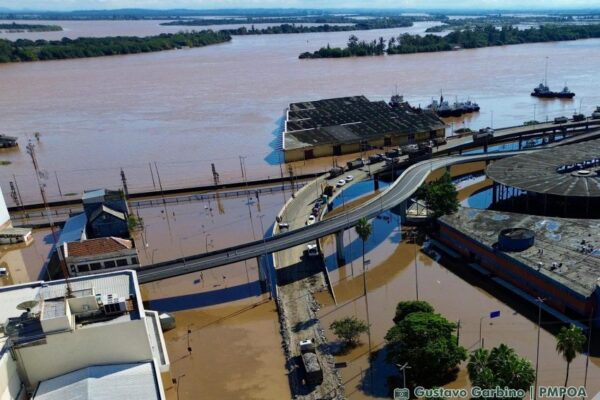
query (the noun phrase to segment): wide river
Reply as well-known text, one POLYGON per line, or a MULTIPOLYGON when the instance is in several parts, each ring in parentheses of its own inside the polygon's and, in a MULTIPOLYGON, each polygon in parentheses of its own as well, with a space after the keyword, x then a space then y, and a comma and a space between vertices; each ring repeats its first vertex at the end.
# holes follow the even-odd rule
MULTIPOLYGON (((124 168, 131 191, 159 187, 156 172, 150 173, 149 164, 156 162, 163 187, 211 183, 211 163, 215 164, 222 181, 241 180, 239 156, 244 156, 249 178, 279 176, 279 149, 284 108, 291 102, 363 94, 373 100, 388 100, 396 87, 412 104, 425 106, 442 91, 449 100, 470 98, 481 104, 481 112, 453 125, 454 130, 462 125, 477 128, 490 125, 497 127, 519 124, 534 117, 541 119, 570 114, 581 105, 583 112, 590 113, 600 101, 597 73, 600 69, 600 40, 521 45, 442 53, 327 60, 298 60, 298 54, 329 44, 333 46, 344 45, 350 32, 233 37, 230 43, 200 48, 128 56, 0 65, 0 133, 19 136, 20 149, 1 151, 0 160, 12 162, 0 168, 0 183, 6 195, 15 174, 24 202, 40 201, 31 161, 25 150, 26 143, 38 131, 41 138, 36 147, 37 157, 46 178, 45 185, 51 199, 59 198, 59 184, 64 196, 73 196, 85 189, 103 186, 116 187, 120 184, 119 168, 124 168), (543 79, 545 57, 549 57, 548 81, 552 89, 559 90, 565 82, 578 94, 574 101, 539 101, 528 94, 543 79)), ((173 27, 161 27, 158 21, 103 21, 85 22, 59 21, 66 31, 20 35, 32 38, 46 38, 135 34, 146 35, 177 30, 173 27)), ((386 38, 403 32, 420 33, 436 23, 417 23, 412 28, 356 32, 361 39, 386 38)), ((12 39, 19 35, 4 34, 12 39)))

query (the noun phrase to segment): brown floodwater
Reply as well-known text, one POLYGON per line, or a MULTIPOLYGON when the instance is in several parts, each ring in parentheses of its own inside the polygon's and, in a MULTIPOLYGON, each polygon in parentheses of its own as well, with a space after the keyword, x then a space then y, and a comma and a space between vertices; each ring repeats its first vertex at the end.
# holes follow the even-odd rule
MULTIPOLYGON (((589 113, 600 101, 600 96, 593 84, 600 66, 599 40, 519 45, 442 53, 325 60, 298 60, 298 54, 327 44, 343 46, 350 32, 234 37, 231 42, 207 47, 137 55, 0 65, 0 107, 3 111, 2 133, 19 136, 21 148, 0 152, 0 159, 13 162, 0 168, 0 185, 7 188, 15 173, 24 202, 39 201, 31 162, 23 148, 35 131, 41 134, 37 154, 40 165, 47 173, 46 187, 50 198, 59 199, 59 184, 64 196, 89 188, 105 186, 116 187, 120 184, 119 168, 124 168, 131 191, 158 188, 156 171, 151 174, 149 163, 156 161, 163 187, 211 183, 210 166, 213 162, 223 181, 241 180, 239 155, 244 156, 248 179, 280 175, 278 150, 284 108, 291 102, 339 96, 363 94, 374 100, 390 98, 396 87, 411 103, 425 105, 442 90, 449 100, 471 98, 481 105, 482 111, 466 120, 464 125, 476 128, 492 124, 496 127, 514 125, 533 118, 534 106, 537 119, 572 113, 583 98, 582 110, 589 113), (528 94, 543 77, 545 56, 550 56, 549 83, 556 90, 566 81, 577 94, 575 101, 539 101, 528 94)), ((110 31, 135 34, 156 33, 158 21, 122 22, 99 21, 95 22, 77 22, 103 35, 110 31)), ((433 23, 418 23, 409 28, 357 32, 359 38, 370 39, 404 32, 421 33, 433 23)))
MULTIPOLYGON (((485 347, 489 348, 504 343, 512 347, 522 356, 535 361, 537 332, 536 323, 522 314, 527 308, 518 303, 509 305, 478 286, 476 282, 468 282, 463 278, 419 251, 415 245, 405 241, 406 233, 399 228, 396 216, 391 216, 390 221, 375 219, 375 243, 367 243, 366 259, 369 260, 367 285, 373 350, 381 350, 384 345, 384 336, 391 327, 396 305, 401 300, 415 300, 417 289, 416 278, 417 274, 419 299, 429 301, 436 310, 451 321, 460 322, 460 343, 469 350, 477 348, 479 341, 479 320, 495 310, 501 311, 501 317, 493 320, 483 319, 482 331, 485 347)), ((322 305, 319 315, 327 337, 333 342, 336 338, 328 327, 334 320, 348 316, 355 316, 366 321, 360 240, 352 229, 344 234, 346 249, 346 264, 338 268, 335 259, 335 243, 330 236, 322 242, 337 303, 326 293, 316 294, 322 305)), ((374 389, 363 388, 364 376, 369 377, 369 365, 367 359, 367 336, 363 335, 361 345, 345 354, 336 357, 336 361, 348 363, 341 371, 348 399, 387 398, 387 376, 398 376, 397 370, 384 362, 384 352, 376 356, 374 389)), ((541 333, 539 381, 540 385, 561 385, 564 381, 566 364, 555 350, 556 339, 544 328, 541 333)), ((587 392, 593 396, 600 391, 600 358, 592 357, 589 366, 587 392)), ((584 385, 585 357, 580 354, 572 363, 569 381, 571 385, 584 385)), ((457 166, 450 172, 456 175, 471 173, 481 169, 482 163, 457 166)), ((453 388, 469 387, 469 383, 464 365, 457 379, 446 386, 453 388)), ((465 187, 459 192, 461 199, 481 188, 490 185, 488 181, 478 182, 465 187)), ((548 322, 549 327, 555 326, 556 322, 548 322)))
POLYGON ((51 233, 49 229, 39 229, 32 232, 33 241, 26 244, 6 245, 0 246, 0 267, 7 268, 9 274, 4 277, 0 277, 0 286, 26 283, 40 279, 48 279, 44 276, 40 276, 42 269, 52 245, 53 241, 51 233))
POLYGON ((279 332, 279 325, 276 308, 273 301, 242 301, 221 306, 175 312, 177 328, 164 334, 171 363, 171 375, 179 383, 165 386, 167 399, 178 400, 205 398, 210 399, 241 399, 254 400, 291 398, 279 332), (188 354, 188 344, 192 351, 188 354))

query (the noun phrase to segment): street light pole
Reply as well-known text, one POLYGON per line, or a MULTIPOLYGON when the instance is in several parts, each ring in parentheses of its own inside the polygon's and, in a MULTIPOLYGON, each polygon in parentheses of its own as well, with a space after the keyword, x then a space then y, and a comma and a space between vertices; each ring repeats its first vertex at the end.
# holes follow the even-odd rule
POLYGON ((483 344, 482 329, 482 323, 486 316, 482 316, 480 319, 479 328, 479 338, 480 348, 483 348, 483 344))
POLYGON ((208 237, 212 235, 210 233, 206 233, 205 236, 205 253, 209 252, 208 251, 208 237))
POLYGON ((403 365, 397 364, 396 365, 402 373, 403 375, 403 387, 405 388, 407 387, 406 382, 406 369, 410 369, 411 368, 408 364, 408 362, 405 362, 403 365))
POLYGON ((538 302, 538 324, 537 341, 536 362, 535 377, 534 390, 533 399, 535 400, 537 399, 538 385, 539 357, 540 349, 540 344, 541 322, 541 306, 545 299, 545 298, 538 297, 536 301, 538 302))
POLYGON ((414 250, 415 254, 414 258, 415 276, 415 284, 416 296, 416 300, 419 301, 419 296, 418 275, 417 254, 417 236, 416 231, 413 231, 412 236, 415 248, 414 250))

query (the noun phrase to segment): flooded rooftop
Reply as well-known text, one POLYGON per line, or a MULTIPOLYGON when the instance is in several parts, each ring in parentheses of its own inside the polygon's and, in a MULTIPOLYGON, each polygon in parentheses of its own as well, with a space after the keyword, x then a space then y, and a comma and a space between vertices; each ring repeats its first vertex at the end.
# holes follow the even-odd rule
POLYGON ((600 277, 600 239, 597 234, 600 228, 600 222, 591 220, 552 218, 505 212, 500 212, 467 208, 462 208, 453 215, 441 217, 441 221, 457 229, 486 246, 495 247, 498 241, 500 231, 510 228, 523 228, 533 231, 535 235, 535 240, 532 246, 522 251, 508 253, 511 257, 584 296, 589 297, 597 288, 600 277))

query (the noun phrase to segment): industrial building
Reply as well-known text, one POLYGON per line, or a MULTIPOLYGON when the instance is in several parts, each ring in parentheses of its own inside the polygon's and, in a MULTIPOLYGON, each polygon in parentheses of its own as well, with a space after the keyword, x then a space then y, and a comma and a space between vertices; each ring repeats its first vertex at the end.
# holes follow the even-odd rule
POLYGON ((492 209, 505 210, 541 215, 582 218, 600 218, 600 139, 580 143, 558 147, 527 154, 523 154, 493 162, 486 170, 487 176, 493 180, 492 209))
POLYGON ((354 96, 296 103, 290 104, 286 112, 285 126, 282 141, 285 162, 305 160, 318 157, 333 156, 360 152, 372 148, 383 148, 389 146, 401 146, 445 137, 445 124, 434 113, 412 108, 406 103, 401 103, 392 107, 384 101, 370 101, 364 96, 354 96))
POLYGON ((162 380, 169 381, 169 363, 158 313, 144 309, 136 273, 129 270, 48 282, 41 281, 0 288, 0 395, 1 400, 33 398, 42 400, 107 398, 148 399, 165 399, 162 380))
POLYGON ((456 214, 440 217, 438 238, 442 247, 466 260, 467 265, 522 298, 535 304, 538 297, 544 299, 543 309, 557 318, 585 329, 590 318, 600 327, 600 238, 597 233, 600 226, 596 220, 553 218, 513 213, 466 208, 461 208, 456 214))

